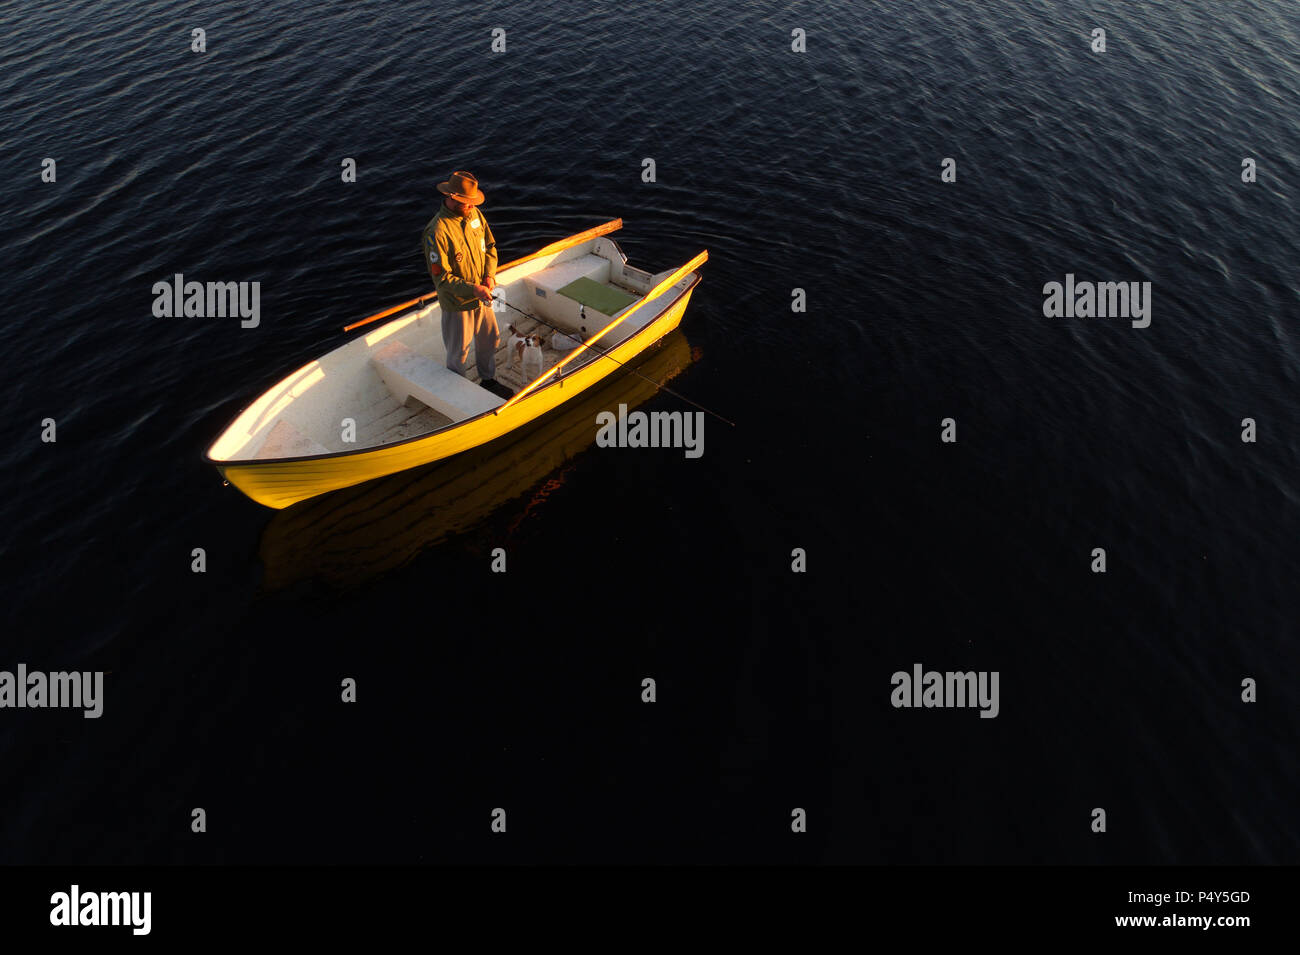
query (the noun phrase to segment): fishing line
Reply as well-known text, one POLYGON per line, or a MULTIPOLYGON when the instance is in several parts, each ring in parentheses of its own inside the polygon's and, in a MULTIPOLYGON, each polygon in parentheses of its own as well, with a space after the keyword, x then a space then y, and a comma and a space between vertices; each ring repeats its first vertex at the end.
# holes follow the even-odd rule
MULTIPOLYGON (((588 348, 607 358, 666 392, 694 407, 717 418, 730 426, 735 427, 735 423, 677 392, 660 382, 656 382, 652 379, 631 368, 594 344, 587 344, 588 348)), ((568 337, 569 332, 518 308, 508 303, 503 297, 499 299, 494 299, 494 303, 498 301, 502 304, 524 316, 568 337)))

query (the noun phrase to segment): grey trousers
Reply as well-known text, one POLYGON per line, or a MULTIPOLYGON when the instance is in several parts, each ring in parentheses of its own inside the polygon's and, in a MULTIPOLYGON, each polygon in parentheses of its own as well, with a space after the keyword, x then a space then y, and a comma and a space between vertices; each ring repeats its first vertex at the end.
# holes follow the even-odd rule
POLYGON ((468 357, 472 343, 475 353, 476 368, 482 380, 495 378, 495 352, 500 343, 500 335, 496 317, 491 307, 485 304, 481 304, 474 309, 460 312, 442 311, 442 335, 446 353, 446 367, 459 374, 465 375, 468 368, 468 357))

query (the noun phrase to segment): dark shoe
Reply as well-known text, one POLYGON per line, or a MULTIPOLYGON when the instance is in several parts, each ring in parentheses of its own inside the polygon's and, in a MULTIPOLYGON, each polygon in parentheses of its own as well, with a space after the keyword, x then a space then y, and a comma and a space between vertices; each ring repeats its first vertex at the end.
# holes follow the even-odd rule
POLYGON ((508 399, 514 396, 514 392, 511 389, 494 379, 485 379, 480 382, 481 387, 502 398, 508 399))

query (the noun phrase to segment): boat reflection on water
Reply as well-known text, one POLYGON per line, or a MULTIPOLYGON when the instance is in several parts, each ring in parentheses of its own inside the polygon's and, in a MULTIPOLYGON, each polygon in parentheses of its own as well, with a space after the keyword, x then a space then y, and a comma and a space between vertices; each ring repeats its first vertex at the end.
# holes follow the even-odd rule
POLYGON ((505 504, 529 494, 569 460, 594 445, 598 427, 595 419, 600 411, 616 411, 620 402, 632 408, 659 394, 659 385, 678 375, 696 357, 679 328, 628 366, 645 378, 622 369, 601 386, 520 429, 450 459, 316 497, 277 512, 263 533, 259 554, 265 569, 263 588, 274 591, 314 578, 336 587, 352 587, 401 566, 450 535, 468 531, 505 504))

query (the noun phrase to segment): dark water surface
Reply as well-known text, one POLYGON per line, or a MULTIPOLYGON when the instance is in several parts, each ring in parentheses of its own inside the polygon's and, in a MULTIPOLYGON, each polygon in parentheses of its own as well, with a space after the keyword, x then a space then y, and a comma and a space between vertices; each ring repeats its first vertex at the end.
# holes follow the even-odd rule
POLYGON ((5 620, 0 668, 106 670, 105 714, 0 709, 0 862, 421 861, 1300 862, 1298 506, 1300 16, 1290 1, 686 4, 682 3, 0 4, 3 210, 5 620), (342 342, 341 325, 425 290, 417 240, 438 199, 434 184, 458 167, 475 172, 505 259, 618 215, 631 263, 655 272, 711 251, 680 333, 647 360, 680 391, 738 423, 706 422, 705 454, 592 447, 597 407, 690 408, 627 377, 515 443, 272 513, 223 485, 199 455, 237 410, 283 374, 342 342), (890 675, 914 665, 1000 672, 1000 715, 890 707, 890 675), (1042 286, 1069 274, 1092 281, 1151 281, 1153 322, 1044 318, 1042 286), (153 317, 151 285, 177 272, 201 281, 260 281, 261 322, 153 317), (508 809, 508 840, 487 828, 496 806, 508 809), (509 552, 507 575, 488 572, 495 546, 509 552), (1092 27, 1108 29, 1107 53, 1088 50, 1092 27), (1107 548, 1107 574, 1089 572, 1092 548, 1107 548), (191 808, 207 810, 209 832, 190 833, 191 808), (808 810, 808 833, 790 833, 792 808, 808 810), (658 703, 639 702, 643 677, 657 679, 658 703), (808 573, 790 573, 792 548, 807 549, 808 573), (344 677, 358 680, 358 703, 339 702, 344 677), (342 157, 357 159, 358 182, 340 182, 342 157), (207 30, 207 53, 189 51, 191 28, 207 30), (1242 679, 1258 680, 1259 703, 1241 702, 1242 679), (206 548, 207 574, 190 572, 192 548, 206 548), (1093 808, 1107 809, 1107 834, 1089 831, 1093 808), (39 181, 44 156, 57 159, 57 183, 39 181), (808 53, 790 51, 791 29, 807 30, 808 53), (1258 182, 1241 182, 1242 157, 1258 161, 1258 182), (790 312, 792 288, 807 290, 807 313, 790 312), (957 444, 938 440, 945 417, 957 420, 957 444), (57 419, 57 444, 39 441, 45 417, 57 419), (507 52, 488 52, 496 26, 507 29, 507 52), (947 156, 958 159, 958 182, 939 182, 947 156), (658 182, 641 182, 642 158, 656 160, 658 182), (1244 417, 1256 419, 1258 442, 1240 441, 1244 417))

